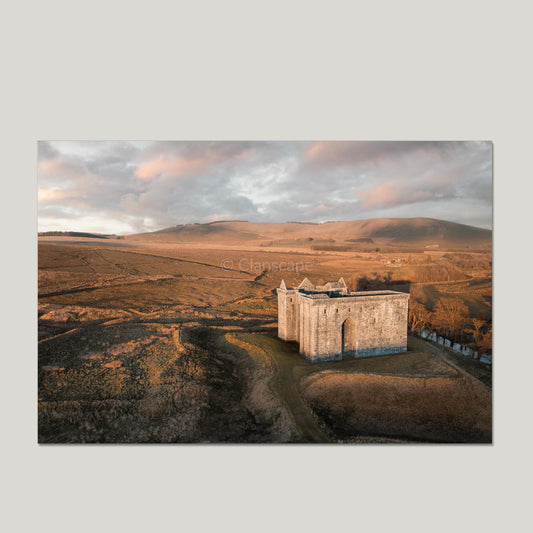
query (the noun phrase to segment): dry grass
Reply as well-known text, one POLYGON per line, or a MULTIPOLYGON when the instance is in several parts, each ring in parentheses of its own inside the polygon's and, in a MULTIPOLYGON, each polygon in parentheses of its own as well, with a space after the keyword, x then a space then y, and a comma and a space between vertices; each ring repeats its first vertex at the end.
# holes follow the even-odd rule
POLYGON ((491 442, 492 436, 491 424, 492 416, 490 390, 472 379, 451 378, 413 378, 356 374, 327 373, 309 377, 302 382, 301 393, 322 422, 343 439, 358 437, 388 437, 440 442, 491 442))
POLYGON ((480 282, 472 281, 466 283, 456 284, 434 284, 416 285, 411 288, 411 296, 430 310, 433 310, 436 304, 442 299, 451 296, 460 298, 468 308, 470 317, 474 318, 480 315, 491 317, 492 313, 492 288, 491 279, 480 282))
POLYGON ((76 348, 80 340, 64 339, 52 342, 53 346, 41 346, 40 360, 49 364, 42 364, 39 374, 39 442, 157 442, 194 441, 201 435, 200 425, 203 413, 208 409, 209 388, 205 382, 205 376, 201 361, 188 360, 186 365, 175 357, 170 329, 136 325, 108 328, 107 335, 99 331, 85 337, 85 349, 76 348))
POLYGON ((262 350, 255 345, 246 342, 234 334, 229 333, 224 336, 228 341, 244 350, 253 361, 253 367, 247 375, 249 378, 246 395, 243 401, 256 415, 266 425, 272 426, 273 430, 271 434, 274 442, 290 442, 296 440, 298 436, 298 431, 286 407, 281 403, 280 398, 273 393, 269 385, 276 373, 276 369, 273 360, 262 350))
POLYGON ((87 327, 72 334, 41 343, 39 349, 39 442, 289 442, 294 435, 287 412, 281 408, 266 386, 271 371, 265 361, 245 357, 241 349, 237 355, 228 343, 220 343, 226 330, 202 327, 197 321, 182 324, 132 323, 87 327))
MULTIPOLYGON (((314 283, 386 272, 385 259, 400 256, 416 262, 425 260, 425 254, 314 252, 301 247, 260 248, 245 242, 211 247, 199 244, 165 244, 136 241, 124 248, 76 245, 39 244, 39 392, 39 438, 41 442, 273 442, 298 440, 289 417, 290 407, 279 400, 280 394, 269 386, 274 368, 261 349, 232 347, 223 341, 225 333, 275 325, 277 310, 274 289, 284 278, 289 285, 297 285, 306 274, 314 283), (311 263, 310 271, 239 271, 238 264, 241 259, 262 263, 311 263), (233 269, 220 268, 221 261, 228 258, 234 262, 233 269)), ((356 363, 358 370, 444 376, 448 371, 427 358, 407 354, 396 359, 356 363)), ((262 339, 266 349, 280 352, 290 360, 287 367, 291 373, 293 353, 283 352, 287 344, 270 337, 262 339)), ((339 433, 345 435, 346 415, 332 410, 332 428, 338 415, 341 422, 339 433)), ((486 298, 486 288, 472 287, 472 294, 486 298)), ((402 279, 402 266, 395 269, 395 279, 402 279)), ((319 396, 334 401, 324 390, 319 396)), ((454 392, 440 386, 443 395, 454 392)), ((458 398, 469 399, 457 390, 458 398)), ((306 231, 297 225, 294 231, 306 231)), ((449 415, 442 411, 443 421, 449 415)))

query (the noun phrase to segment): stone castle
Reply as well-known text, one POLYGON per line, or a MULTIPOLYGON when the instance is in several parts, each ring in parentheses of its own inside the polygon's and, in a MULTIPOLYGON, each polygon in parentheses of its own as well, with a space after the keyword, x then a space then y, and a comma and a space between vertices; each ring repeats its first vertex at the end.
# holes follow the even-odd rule
POLYGON ((377 291, 350 292, 343 278, 335 282, 328 282, 322 286, 315 286, 306 277, 297 288, 288 288, 283 280, 277 289, 278 299, 278 336, 285 341, 298 341, 300 354, 312 362, 342 359, 345 354, 360 357, 403 352, 407 350, 407 327, 409 294, 387 290, 377 291))

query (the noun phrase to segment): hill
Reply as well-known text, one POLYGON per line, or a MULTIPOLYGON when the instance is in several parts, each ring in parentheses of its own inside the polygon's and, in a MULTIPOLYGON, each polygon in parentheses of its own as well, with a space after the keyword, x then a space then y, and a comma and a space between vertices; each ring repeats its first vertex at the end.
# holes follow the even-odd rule
POLYGON ((38 235, 40 237, 47 237, 51 236, 58 237, 72 237, 89 238, 106 239, 110 237, 110 235, 81 232, 69 231, 49 231, 45 232, 39 232, 38 235))
POLYGON ((255 223, 243 221, 221 221, 203 224, 179 225, 154 232, 131 235, 124 237, 129 240, 141 240, 157 242, 235 244, 245 242, 249 244, 277 246, 310 246, 318 244, 350 244, 354 247, 370 243, 380 245, 452 248, 488 248, 492 241, 492 230, 430 218, 380 218, 375 219, 335 222, 327 222, 322 224, 293 222, 281 223, 255 223))

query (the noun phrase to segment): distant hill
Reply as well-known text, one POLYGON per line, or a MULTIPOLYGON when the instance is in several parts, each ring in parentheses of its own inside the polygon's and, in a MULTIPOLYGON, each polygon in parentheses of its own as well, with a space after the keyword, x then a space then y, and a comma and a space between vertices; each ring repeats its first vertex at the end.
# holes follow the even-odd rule
POLYGON ((39 232, 37 236, 45 237, 52 236, 57 237, 55 236, 64 237, 76 237, 93 238, 106 239, 112 236, 110 235, 99 234, 91 233, 80 232, 68 231, 49 231, 47 232, 39 232))
POLYGON ((174 241, 189 242, 204 241, 208 242, 243 241, 258 240, 262 237, 253 231, 239 229, 237 226, 242 224, 251 225, 247 222, 230 221, 222 223, 197 224, 181 225, 149 233, 139 234, 131 237, 135 237, 139 236, 143 238, 148 237, 153 240, 161 242, 170 242, 174 241))
POLYGON ((460 248, 490 247, 492 240, 492 230, 430 218, 380 218, 376 219, 336 222, 327 222, 322 224, 293 222, 281 223, 255 223, 243 221, 222 221, 204 224, 179 225, 154 232, 125 236, 126 240, 141 240, 157 242, 237 244, 243 242, 265 246, 307 246, 322 242, 339 244, 350 243, 403 246, 409 247, 460 248))

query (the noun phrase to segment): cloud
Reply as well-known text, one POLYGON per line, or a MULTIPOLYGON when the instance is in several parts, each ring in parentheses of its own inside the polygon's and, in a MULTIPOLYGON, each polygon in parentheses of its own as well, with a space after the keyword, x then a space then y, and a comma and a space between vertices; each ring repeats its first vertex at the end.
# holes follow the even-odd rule
POLYGON ((137 169, 135 175, 142 179, 151 179, 159 175, 163 175, 171 177, 180 177, 186 175, 197 175, 215 166, 220 166, 238 162, 247 158, 253 151, 252 144, 248 143, 208 142, 186 143, 178 143, 160 142, 148 148, 141 156, 143 160, 137 169))
POLYGON ((41 205, 56 202, 63 201, 70 197, 72 193, 67 190, 58 189, 52 188, 48 188, 38 187, 38 201, 41 205))
POLYGON ((38 161, 42 161, 48 159, 52 159, 60 155, 59 151, 52 146, 49 142, 45 141, 40 141, 38 144, 38 161))
POLYGON ((427 191, 409 191, 395 183, 386 183, 368 192, 360 191, 357 194, 362 204, 366 209, 390 207, 406 203, 414 203, 422 201, 426 201, 431 198, 431 194, 427 191))
POLYGON ((490 227, 492 215, 492 147, 490 143, 460 142, 316 142, 249 141, 217 142, 41 141, 38 146, 39 228, 53 229, 55 215, 58 226, 69 220, 78 227, 82 221, 93 224, 85 230, 106 227, 108 232, 129 232, 148 231, 177 224, 228 219, 273 222, 292 220, 319 222, 390 216, 429 216, 490 227))
POLYGON ((201 159, 190 159, 162 156, 161 156, 141 164, 135 172, 135 176, 142 179, 150 179, 160 174, 180 177, 180 175, 192 173, 196 173, 208 167, 208 162, 201 159))
POLYGON ((333 142, 317 142, 310 145, 305 154, 305 163, 310 166, 314 165, 323 167, 365 165, 375 166, 391 160, 401 161, 402 158, 410 158, 422 155, 434 159, 452 153, 465 144, 458 142, 406 141, 362 141, 358 142, 348 141, 335 141, 333 142))

